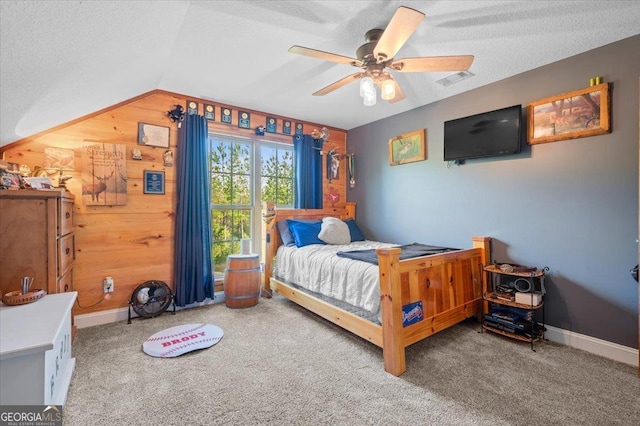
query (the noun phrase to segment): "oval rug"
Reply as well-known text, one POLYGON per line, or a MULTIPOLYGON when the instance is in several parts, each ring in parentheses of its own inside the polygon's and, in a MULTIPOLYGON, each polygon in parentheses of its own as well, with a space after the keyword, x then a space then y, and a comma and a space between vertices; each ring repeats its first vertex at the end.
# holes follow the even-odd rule
POLYGON ((210 324, 185 324, 166 329, 158 332, 149 337, 143 344, 143 351, 147 354, 154 357, 176 357, 185 353, 210 347, 214 345, 223 338, 223 331, 220 327, 210 324))

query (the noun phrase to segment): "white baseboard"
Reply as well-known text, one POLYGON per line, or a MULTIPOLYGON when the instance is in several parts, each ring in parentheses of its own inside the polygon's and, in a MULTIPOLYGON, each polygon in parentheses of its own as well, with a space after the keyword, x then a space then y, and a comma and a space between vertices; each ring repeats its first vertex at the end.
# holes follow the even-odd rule
MULTIPOLYGON (((573 347, 579 349, 623 363, 638 367, 638 350, 625 346, 589 336, 547 325, 546 326, 545 338, 551 341, 573 347)), ((120 308, 111 310, 87 314, 77 315, 74 317, 75 325, 79 328, 83 328, 120 321, 127 320, 128 316, 128 308, 120 308)), ((179 310, 220 303, 224 302, 224 292, 215 292, 213 300, 209 299, 200 303, 196 303, 182 307, 175 307, 179 310)))
MULTIPOLYGON (((128 308, 121 308, 74 316, 74 324, 79 328, 83 328, 110 323, 120 321, 127 320, 129 309, 128 308)), ((214 295, 214 299, 206 299, 205 301, 188 305, 184 307, 176 307, 176 311, 186 309, 214 304, 223 303, 225 299, 224 292, 216 292, 214 295)), ((132 310, 132 318, 137 317, 137 316, 132 310)), ((168 310, 172 310, 171 305, 168 310)))
POLYGON ((578 333, 547 325, 545 325, 546 329, 545 336, 548 340, 583 350, 610 359, 637 367, 639 366, 638 361, 639 351, 636 349, 578 333))

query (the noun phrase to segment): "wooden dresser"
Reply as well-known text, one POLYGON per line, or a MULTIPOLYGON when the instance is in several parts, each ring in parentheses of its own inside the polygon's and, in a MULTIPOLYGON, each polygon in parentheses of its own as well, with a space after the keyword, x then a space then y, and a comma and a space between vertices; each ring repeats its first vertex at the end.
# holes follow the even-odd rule
POLYGON ((73 266, 75 258, 75 247, 73 221, 74 196, 70 192, 62 190, 1 190, 0 196, 0 292, 4 294, 9 291, 20 290, 22 276, 34 277, 32 289, 44 289, 49 294, 73 291, 73 266))

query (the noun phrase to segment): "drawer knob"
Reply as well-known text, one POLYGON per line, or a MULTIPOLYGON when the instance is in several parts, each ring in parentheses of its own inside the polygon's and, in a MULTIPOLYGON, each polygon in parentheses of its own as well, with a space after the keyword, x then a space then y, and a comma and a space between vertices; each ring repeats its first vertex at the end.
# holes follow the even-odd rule
POLYGON ((66 212, 65 216, 67 219, 70 218, 71 215, 70 212, 66 212))
POLYGON ((65 252, 67 256, 68 255, 70 254, 70 248, 66 248, 65 252))
POLYGON ((69 287, 67 283, 64 287, 64 292, 67 292, 69 287))

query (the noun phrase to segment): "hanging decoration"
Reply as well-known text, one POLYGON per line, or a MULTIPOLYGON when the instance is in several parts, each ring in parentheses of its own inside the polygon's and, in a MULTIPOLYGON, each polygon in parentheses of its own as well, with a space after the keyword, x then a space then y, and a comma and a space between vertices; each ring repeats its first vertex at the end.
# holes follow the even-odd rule
POLYGON ((340 201, 340 195, 338 191, 333 187, 329 187, 329 192, 325 195, 325 199, 330 203, 332 207, 334 207, 336 203, 340 201))
POLYGON ((311 135, 314 139, 318 140, 322 140, 323 143, 326 143, 329 139, 330 134, 329 130, 325 127, 324 126, 321 130, 315 129, 312 130, 311 135))
POLYGON ((97 142, 83 144, 82 156, 82 200, 84 205, 119 206, 127 205, 126 145, 97 142))
POLYGON ((355 178, 355 154, 351 154, 347 156, 348 160, 349 182, 349 184, 350 188, 354 188, 356 183, 355 178))
POLYGON ((184 110, 182 106, 180 105, 175 105, 174 109, 167 112, 167 114, 172 122, 174 123, 178 122, 178 128, 180 128, 181 124, 184 120, 184 110))
POLYGON ((327 178, 330 184, 333 179, 339 179, 339 172, 340 162, 342 155, 338 154, 335 148, 328 152, 327 157, 327 178))

